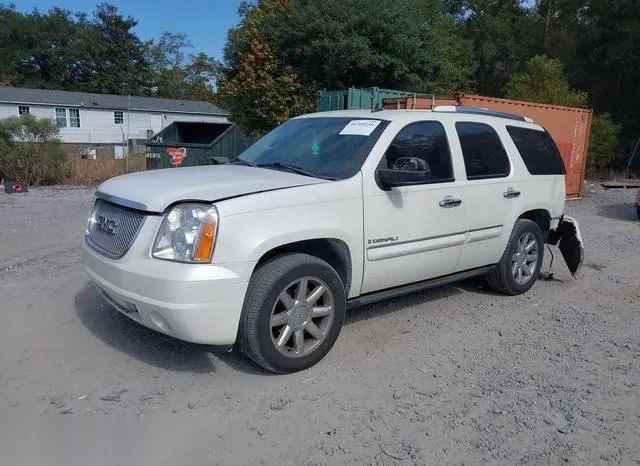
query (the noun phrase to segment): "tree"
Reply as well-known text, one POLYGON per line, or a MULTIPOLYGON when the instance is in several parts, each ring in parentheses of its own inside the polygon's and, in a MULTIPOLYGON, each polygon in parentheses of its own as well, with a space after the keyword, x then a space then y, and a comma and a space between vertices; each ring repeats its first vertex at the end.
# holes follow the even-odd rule
POLYGON ((97 7, 93 24, 86 34, 86 38, 90 61, 91 72, 88 78, 88 90, 101 93, 142 95, 150 93, 149 85, 151 78, 151 69, 144 52, 143 45, 139 38, 132 30, 138 23, 131 17, 122 17, 115 6, 103 3, 97 7))
POLYGON ((399 88, 419 92, 437 93, 452 92, 468 87, 473 67, 470 44, 456 34, 454 18, 444 7, 441 0, 409 0, 390 2, 383 0, 301 0, 293 2, 282 15, 264 23, 263 32, 266 41, 274 46, 283 61, 297 71, 304 81, 329 89, 376 86, 386 88, 399 88))
POLYGON ((193 47, 186 35, 179 33, 164 32, 158 42, 151 41, 147 46, 147 54, 153 73, 153 84, 154 94, 161 97, 180 99, 212 100, 214 95, 214 85, 216 77, 217 65, 215 60, 204 53, 191 54, 187 57, 183 49, 193 47))
POLYGON ((616 159, 616 150, 619 144, 619 138, 621 127, 613 121, 608 113, 593 117, 589 142, 589 151, 587 171, 589 176, 593 176, 612 165, 616 159))
POLYGON ((83 39, 87 25, 84 14, 73 16, 69 11, 54 7, 46 16, 35 10, 30 15, 23 15, 12 8, 0 6, 0 72, 10 84, 29 87, 65 88, 78 86, 86 64, 86 49, 83 39))
POLYGON ((54 8, 44 15, 36 10, 27 14, 18 13, 12 6, 0 6, 0 77, 14 86, 114 93, 148 94, 151 75, 149 64, 146 60, 144 46, 132 29, 138 23, 132 18, 119 15, 115 6, 101 3, 90 21, 85 14, 79 13, 74 15, 66 9, 54 8))
POLYGON ((587 93, 570 89, 569 85, 563 74, 563 65, 558 61, 545 56, 535 56, 527 62, 522 72, 514 73, 510 78, 505 89, 505 94, 507 98, 526 100, 542 103, 581 107, 586 107, 588 99, 587 93))
MULTIPOLYGON (((528 61, 523 72, 513 74, 506 86, 506 96, 509 98, 558 105, 582 107, 587 107, 588 93, 572 90, 563 75, 563 66, 559 61, 543 56, 536 56, 528 61)), ((606 114, 593 116, 589 141, 588 168, 589 175, 594 175, 596 171, 609 167, 615 159, 619 141, 620 127, 606 114)))
POLYGON ((454 13, 459 23, 459 34, 472 43, 475 64, 474 83, 475 92, 486 95, 500 96, 506 82, 512 73, 519 69, 525 61, 536 52, 540 42, 536 14, 526 6, 528 2, 520 0, 449 0, 445 2, 454 13))
POLYGON ((239 10, 242 17, 240 25, 229 32, 221 74, 221 95, 235 120, 252 128, 264 130, 297 113, 315 108, 316 90, 374 86, 432 93, 451 93, 469 86, 473 69, 470 44, 456 35, 454 16, 447 12, 440 0, 405 0, 401 2, 388 2, 383 0, 261 0, 254 4, 242 3, 239 10), (263 108, 253 108, 256 102, 263 108))
POLYGON ((219 97, 231 114, 234 121, 249 134, 258 135, 271 129, 289 118, 313 109, 313 91, 299 80, 297 73, 291 67, 280 60, 273 46, 266 42, 262 33, 262 28, 269 19, 282 13, 289 8, 289 2, 285 0, 260 0, 257 6, 252 8, 242 5, 240 10, 244 15, 240 27, 231 33, 231 45, 239 47, 235 50, 229 50, 229 42, 225 53, 230 59, 226 68, 222 69, 219 97))
POLYGON ((57 137, 58 129, 53 120, 45 118, 39 119, 30 114, 24 114, 19 117, 10 117, 0 121, 0 177, 24 181, 27 185, 34 184, 58 182, 68 174, 69 167, 67 158, 57 137))
POLYGON ((640 78, 640 24, 637 20, 640 15, 640 3, 636 0, 609 0, 605 2, 590 0, 580 9, 579 22, 582 39, 576 48, 575 56, 579 58, 579 83, 590 93, 592 105, 601 111, 608 111, 614 120, 625 122, 625 127, 622 133, 627 148, 640 134, 640 94, 638 85, 640 78))

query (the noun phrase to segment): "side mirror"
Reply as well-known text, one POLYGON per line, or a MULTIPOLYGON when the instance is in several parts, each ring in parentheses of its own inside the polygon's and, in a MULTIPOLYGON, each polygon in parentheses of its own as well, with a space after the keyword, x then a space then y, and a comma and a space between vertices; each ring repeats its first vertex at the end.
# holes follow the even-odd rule
POLYGON ((420 170, 402 170, 382 168, 377 170, 378 178, 382 188, 386 190, 390 190, 393 187, 421 184, 426 183, 430 178, 430 171, 420 170))

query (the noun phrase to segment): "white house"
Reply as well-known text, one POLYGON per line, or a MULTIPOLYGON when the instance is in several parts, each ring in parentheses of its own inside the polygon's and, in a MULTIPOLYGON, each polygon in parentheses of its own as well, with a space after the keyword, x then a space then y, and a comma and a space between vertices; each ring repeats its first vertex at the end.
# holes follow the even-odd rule
POLYGON ((114 155, 119 158, 128 153, 144 153, 145 142, 154 135, 173 122, 195 122, 228 123, 228 113, 216 106, 208 102, 133 96, 129 96, 8 87, 0 87, 0 119, 25 113, 30 113, 39 118, 50 118, 56 121, 59 131, 59 136, 68 151, 85 153, 93 157, 97 154, 114 155))

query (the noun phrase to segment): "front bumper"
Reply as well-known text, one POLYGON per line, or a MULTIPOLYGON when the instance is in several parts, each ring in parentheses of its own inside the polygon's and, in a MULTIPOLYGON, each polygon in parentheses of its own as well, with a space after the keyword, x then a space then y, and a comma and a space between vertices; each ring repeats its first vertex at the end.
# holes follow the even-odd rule
POLYGON ((248 281, 245 277, 248 264, 226 267, 209 264, 186 264, 157 260, 135 253, 127 259, 112 260, 97 253, 83 242, 82 257, 85 269, 102 296, 116 309, 144 326, 184 341, 203 344, 225 346, 234 344, 248 281))

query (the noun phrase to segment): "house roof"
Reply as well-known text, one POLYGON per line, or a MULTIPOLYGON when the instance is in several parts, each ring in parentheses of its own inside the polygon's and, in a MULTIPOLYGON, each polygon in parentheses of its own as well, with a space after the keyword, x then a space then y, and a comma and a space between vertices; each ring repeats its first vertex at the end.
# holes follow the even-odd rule
MULTIPOLYGON (((57 105, 90 108, 121 109, 126 111, 129 107, 129 97, 125 95, 119 95, 63 91, 57 90, 37 89, 10 87, 0 87, 0 102, 5 103, 40 105, 57 105)), ((208 102, 136 96, 130 96, 130 103, 131 110, 173 113, 183 113, 217 115, 229 115, 226 111, 208 102)))

